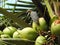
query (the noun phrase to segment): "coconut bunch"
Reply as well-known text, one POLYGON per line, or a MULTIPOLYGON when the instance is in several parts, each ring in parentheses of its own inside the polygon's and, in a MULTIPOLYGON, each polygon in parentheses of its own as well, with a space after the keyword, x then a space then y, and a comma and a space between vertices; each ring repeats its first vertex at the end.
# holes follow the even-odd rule
POLYGON ((56 30, 54 26, 55 26, 54 23, 57 20, 58 20, 57 16, 54 16, 53 20, 50 20, 50 24, 49 24, 49 27, 45 19, 43 17, 40 17, 38 20, 40 21, 38 21, 39 24, 36 23, 34 21, 32 25, 33 29, 35 29, 37 32, 38 33, 38 37, 36 38, 36 40, 35 40, 35 45, 54 45, 54 44, 57 44, 57 36, 56 35, 58 32, 57 32, 57 29, 56 30), (57 33, 56 32, 57 32, 57 33), (56 34, 55 34, 56 33, 56 34))
POLYGON ((41 17, 39 18, 37 17, 37 18, 35 18, 37 14, 36 14, 36 12, 31 12, 31 16, 33 20, 32 25, 31 27, 25 27, 25 28, 23 28, 23 29, 19 30, 14 27, 11 26, 9 26, 5 28, 4 29, 3 31, 2 30, 0 35, 1 38, 19 38, 19 39, 30 40, 35 42, 35 45, 56 45, 57 44, 57 38, 59 38, 59 35, 60 35, 59 31, 60 31, 60 28, 59 27, 60 27, 60 20, 59 17, 57 17, 56 15, 53 15, 53 18, 50 19, 49 23, 50 22, 49 25, 47 23, 44 17, 41 17), (33 17, 35 15, 35 17, 33 17), (33 14, 33 15, 32 15, 33 14), (36 14, 36 15, 35 14, 36 14))
POLYGON ((32 40, 33 41, 37 38, 38 34, 36 31, 37 30, 35 30, 31 27, 26 27, 20 30, 15 28, 16 27, 10 26, 7 27, 3 29, 5 30, 1 31, 0 32, 0 38, 17 38, 27 40, 32 40))
MULTIPOLYGON (((9 26, 3 29, 3 31, 0 31, 0 36, 1 38, 15 38, 16 39, 16 38, 19 38, 19 39, 24 39, 24 40, 31 40, 31 41, 34 41, 35 43, 34 45, 54 45, 55 44, 55 45, 59 43, 57 43, 57 40, 59 37, 60 36, 60 28, 59 28, 60 27, 60 20, 59 17, 57 17, 56 15, 53 15, 53 18, 50 19, 49 23, 50 22, 49 25, 47 23, 44 17, 40 17, 40 18, 31 18, 35 20, 32 22, 32 26, 31 27, 26 27, 20 30, 16 29, 15 27, 12 26, 9 26), (36 21, 35 19, 37 19, 36 21), (37 20, 38 20, 38 21, 37 20)), ((35 13, 35 12, 32 12, 32 13, 35 13)), ((32 14, 31 17, 32 17, 32 14)))
MULTIPOLYGON (((60 25, 60 20, 58 19, 54 20, 51 25, 52 26, 48 26, 46 20, 42 17, 41 16, 38 20, 39 25, 38 23, 37 25, 37 23, 33 21, 32 23, 32 27, 26 27, 20 30, 16 29, 15 27, 9 26, 3 29, 5 30, 1 31, 0 32, 0 37, 3 38, 17 38, 26 40, 30 40, 35 42, 35 45, 49 45, 52 44, 50 45, 54 44, 52 45, 57 44, 56 40, 57 41, 56 39, 58 38, 56 37, 60 35, 59 30, 60 32, 60 27, 59 29, 60 25)), ((51 22, 51 21, 50 20, 50 22, 51 22)))
POLYGON ((36 37, 35 45, 60 45, 59 42, 60 44, 60 27, 59 29, 60 25, 60 16, 56 15, 55 16, 51 10, 50 11, 50 6, 48 7, 47 5, 49 5, 48 1, 46 0, 47 1, 43 1, 46 3, 47 8, 49 8, 48 10, 50 14, 48 15, 50 16, 49 27, 48 25, 43 17, 39 18, 38 24, 39 23, 38 25, 36 22, 33 22, 32 26, 34 30, 35 29, 36 30, 38 34, 39 34, 37 38, 36 37))

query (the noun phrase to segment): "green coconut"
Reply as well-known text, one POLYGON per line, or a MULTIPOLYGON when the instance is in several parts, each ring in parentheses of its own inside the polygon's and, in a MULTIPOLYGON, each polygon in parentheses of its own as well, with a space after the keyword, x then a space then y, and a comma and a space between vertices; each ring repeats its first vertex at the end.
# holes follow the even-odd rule
POLYGON ((3 34, 3 33, 0 29, 0 35, 3 34))
POLYGON ((35 45, 42 45, 46 43, 47 42, 46 38, 42 36, 38 36, 35 42, 35 45))
POLYGON ((54 16, 50 21, 50 27, 51 25, 54 21, 58 19, 58 18, 55 14, 54 16))
POLYGON ((8 35, 12 36, 13 34, 17 29, 15 27, 9 26, 10 27, 6 27, 3 31, 3 33, 8 35))
POLYGON ((46 31, 48 26, 47 25, 47 24, 44 18, 42 17, 40 18, 39 19, 40 30, 42 30, 46 31))
POLYGON ((52 23, 51 28, 51 32, 52 34, 59 35, 60 37, 60 20, 56 20, 52 23))
POLYGON ((35 30, 37 30, 37 25, 34 21, 32 24, 32 28, 35 30))
POLYGON ((0 38, 3 33, 0 29, 0 38))
POLYGON ((23 39, 31 40, 35 40, 36 39, 38 35, 36 31, 35 29, 34 31, 34 29, 30 27, 27 27, 23 29, 22 30, 20 34, 20 37, 23 39))
POLYGON ((13 38, 20 38, 20 36, 21 30, 18 30, 13 33, 13 38))
POLYGON ((32 24, 32 28, 37 31, 40 29, 39 25, 37 23, 33 22, 32 24))
POLYGON ((12 38, 10 36, 6 34, 3 34, 2 33, 1 38, 12 38))

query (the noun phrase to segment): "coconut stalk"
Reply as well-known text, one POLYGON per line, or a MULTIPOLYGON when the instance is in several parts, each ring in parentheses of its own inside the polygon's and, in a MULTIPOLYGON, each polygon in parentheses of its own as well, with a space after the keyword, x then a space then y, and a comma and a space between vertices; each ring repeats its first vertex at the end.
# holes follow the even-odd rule
POLYGON ((48 25, 51 25, 54 20, 55 22, 56 18, 57 20, 58 18, 56 14, 54 14, 54 11, 53 11, 51 6, 50 5, 48 0, 44 0, 46 6, 50 17, 50 24, 48 25))
POLYGON ((52 19, 54 16, 55 15, 48 1, 49 0, 44 0, 45 3, 48 11, 49 13, 50 18, 52 19))
MULTIPOLYGON (((55 15, 54 12, 54 11, 53 11, 51 6, 50 5, 48 0, 44 0, 46 6, 50 17, 52 22, 51 23, 57 19, 59 19, 59 18, 56 13, 56 6, 54 5, 55 15)), ((53 0, 53 5, 54 3, 54 2, 53 0)))
POLYGON ((55 13, 58 17, 60 20, 60 9, 59 11, 60 2, 56 2, 54 1, 53 3, 55 11, 55 13))
MULTIPOLYGON (((45 3, 49 13, 51 19, 53 19, 55 14, 54 13, 48 1, 49 0, 44 0, 45 3)), ((60 45, 60 36, 55 35, 58 37, 58 45, 60 45)))

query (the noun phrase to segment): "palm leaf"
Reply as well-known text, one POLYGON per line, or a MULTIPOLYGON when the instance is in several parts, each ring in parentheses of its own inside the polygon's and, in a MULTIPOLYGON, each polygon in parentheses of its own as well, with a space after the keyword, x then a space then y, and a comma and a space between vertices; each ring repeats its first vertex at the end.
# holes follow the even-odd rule
MULTIPOLYGON (((14 11, 21 10, 19 11, 24 11, 30 9, 35 8, 35 4, 34 6, 33 2, 23 1, 18 0, 15 4, 9 3, 7 3, 7 5, 12 6, 14 6, 13 10, 14 9, 14 11), (17 7, 25 7, 23 8, 15 8, 17 7), (21 4, 17 4, 18 2, 21 4), (25 3, 23 4, 20 3, 25 3), (28 5, 27 6, 27 4, 28 4, 28 5)), ((7 10, 11 10, 13 9, 8 8, 7 10)))
POLYGON ((29 4, 33 4, 33 2, 22 1, 18 0, 18 2, 29 4))
POLYGON ((25 7, 36 7, 33 5, 29 5, 17 4, 7 3, 7 5, 14 6, 25 7))
POLYGON ((24 27, 29 26, 29 25, 25 23, 22 19, 18 18, 17 17, 17 16, 11 13, 10 13, 4 9, 2 8, 0 8, 0 13, 4 14, 5 16, 6 17, 11 19, 15 22, 17 22, 20 26, 24 27))
MULTIPOLYGON (((25 9, 17 8, 14 10, 19 11, 27 11, 29 9, 25 9)), ((4 8, 7 10, 13 10, 13 8, 4 8)))

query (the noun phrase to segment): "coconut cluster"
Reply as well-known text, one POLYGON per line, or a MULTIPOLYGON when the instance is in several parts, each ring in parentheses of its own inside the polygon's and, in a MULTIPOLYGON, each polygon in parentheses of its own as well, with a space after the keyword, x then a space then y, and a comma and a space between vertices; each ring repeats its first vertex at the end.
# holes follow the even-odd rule
POLYGON ((51 25, 49 26, 47 25, 46 20, 42 17, 37 20, 39 20, 38 23, 40 24, 38 24, 34 22, 32 22, 32 27, 26 27, 21 30, 16 29, 16 28, 11 26, 7 27, 2 31, 0 31, 0 37, 3 38, 16 38, 28 40, 35 41, 35 45, 46 45, 51 44, 49 42, 49 38, 53 39, 54 40, 55 40, 55 36, 54 35, 58 36, 56 35, 60 36, 60 20, 58 19, 55 20, 55 18, 53 22, 51 20, 50 23, 51 25), (52 22, 53 23, 51 23, 51 22, 52 22), (49 29, 49 30, 48 31, 48 29, 49 29), (52 35, 54 36, 51 36, 52 35))

